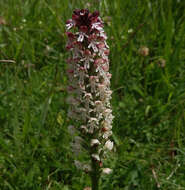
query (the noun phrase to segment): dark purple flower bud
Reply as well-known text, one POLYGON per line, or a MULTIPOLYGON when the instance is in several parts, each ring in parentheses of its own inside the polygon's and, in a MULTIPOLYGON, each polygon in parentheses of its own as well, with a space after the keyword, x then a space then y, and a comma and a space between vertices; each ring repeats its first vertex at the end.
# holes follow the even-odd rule
POLYGON ((84 32, 85 33, 89 32, 88 31, 88 27, 86 26, 80 26, 80 31, 84 32))
POLYGON ((68 44, 66 47, 67 50, 70 50, 75 47, 71 44, 68 44))
POLYGON ((75 35, 71 32, 66 32, 66 36, 67 35, 69 39, 75 39, 75 35))

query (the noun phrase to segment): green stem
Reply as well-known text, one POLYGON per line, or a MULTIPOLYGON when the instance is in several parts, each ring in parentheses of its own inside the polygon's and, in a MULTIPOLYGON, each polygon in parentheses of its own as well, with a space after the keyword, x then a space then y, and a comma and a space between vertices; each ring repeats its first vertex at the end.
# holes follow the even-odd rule
POLYGON ((99 167, 98 163, 94 160, 92 158, 92 169, 91 178, 92 186, 92 190, 99 190, 99 186, 100 174, 99 167))

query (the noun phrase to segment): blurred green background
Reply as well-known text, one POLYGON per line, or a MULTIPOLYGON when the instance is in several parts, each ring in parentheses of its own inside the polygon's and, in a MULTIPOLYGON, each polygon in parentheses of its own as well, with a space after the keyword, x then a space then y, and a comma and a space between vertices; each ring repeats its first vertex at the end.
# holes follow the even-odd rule
POLYGON ((73 165, 73 157, 70 147, 71 138, 67 130, 69 123, 67 116, 67 106, 65 102, 67 81, 66 72, 66 59, 68 55, 65 49, 66 40, 65 31, 65 21, 70 18, 74 9, 79 8, 87 8, 91 11, 98 10, 104 22, 110 48, 110 71, 112 75, 112 83, 111 87, 113 91, 112 106, 115 117, 113 127, 113 140, 116 145, 116 151, 111 156, 109 166, 114 169, 113 173, 102 178, 101 190, 185 190, 185 46, 185 0, 81 0, 0 0, 0 190, 81 190, 90 185, 90 181, 85 174, 77 170, 73 165))

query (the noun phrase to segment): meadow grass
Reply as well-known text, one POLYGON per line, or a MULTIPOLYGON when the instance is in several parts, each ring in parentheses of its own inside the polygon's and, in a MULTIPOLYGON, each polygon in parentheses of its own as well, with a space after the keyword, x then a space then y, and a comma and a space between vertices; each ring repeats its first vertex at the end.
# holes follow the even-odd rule
POLYGON ((102 177, 101 190, 185 190, 185 80, 185 4, 183 0, 100 0, 89 1, 85 0, 1 0, 0 5, 0 190, 81 190, 90 184, 89 178, 73 166, 73 155, 70 148, 71 137, 66 129, 70 122, 67 116, 67 106, 65 102, 67 81, 66 72, 66 59, 68 55, 65 49, 66 40, 65 31, 65 21, 71 17, 72 11, 76 8, 88 8, 92 11, 99 10, 104 21, 110 48, 110 68, 112 75, 112 83, 111 88, 113 92, 112 105, 115 118, 113 126, 113 140, 116 145, 116 149, 108 163, 114 170, 112 174, 102 177), (142 47, 148 47, 149 53, 144 55, 142 51, 142 47))

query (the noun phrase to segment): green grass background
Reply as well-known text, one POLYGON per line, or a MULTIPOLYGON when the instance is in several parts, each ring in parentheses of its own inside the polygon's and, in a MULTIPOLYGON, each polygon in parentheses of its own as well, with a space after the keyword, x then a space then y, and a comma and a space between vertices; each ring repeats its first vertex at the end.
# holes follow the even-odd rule
POLYGON ((67 117, 67 106, 65 102, 67 81, 65 70, 68 54, 65 49, 66 38, 65 33, 65 21, 70 18, 75 8, 88 8, 92 11, 99 10, 102 18, 104 20, 110 48, 110 71, 112 75, 112 83, 111 88, 113 92, 112 105, 115 118, 113 126, 113 138, 116 148, 107 165, 115 170, 111 175, 102 177, 101 190, 185 190, 185 47, 185 1, 181 0, 93 0, 0 0, 0 15, 7 23, 0 25, 0 190, 81 190, 90 184, 89 178, 73 166, 73 157, 70 147, 71 138, 66 129, 70 122, 67 117), (137 52, 143 46, 149 47, 149 55, 144 57, 137 52), (8 62, 2 60, 14 60, 8 62), (132 29, 132 33, 127 32, 132 29), (165 62, 165 66, 160 65, 165 62))

